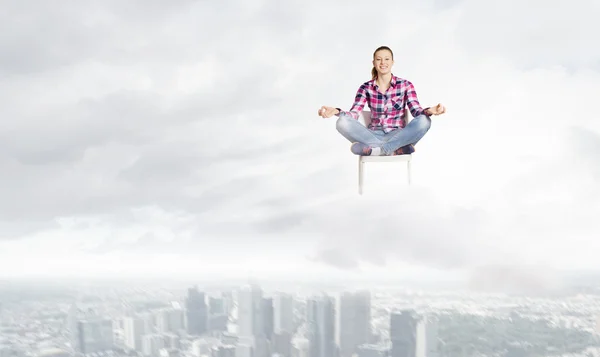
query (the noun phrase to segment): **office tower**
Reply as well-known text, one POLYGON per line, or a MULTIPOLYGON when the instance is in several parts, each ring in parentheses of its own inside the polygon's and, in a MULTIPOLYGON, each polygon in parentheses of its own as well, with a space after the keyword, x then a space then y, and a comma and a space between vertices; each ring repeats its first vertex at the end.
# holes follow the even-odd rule
POLYGON ((144 335, 142 341, 142 350, 143 356, 148 357, 159 357, 160 350, 165 348, 165 342, 163 336, 155 334, 144 335))
POLYGON ((145 334, 153 334, 157 332, 157 323, 155 314, 154 314, 150 312, 145 312, 135 315, 135 316, 143 321, 144 329, 143 327, 144 333, 145 334))
POLYGON ((370 342, 371 332, 371 301, 370 292, 366 291, 360 291, 355 293, 345 292, 340 294, 337 300, 336 317, 336 342, 340 349, 340 357, 352 357, 358 346, 370 342))
POLYGON ((250 337, 259 336, 264 334, 264 327, 261 310, 262 306, 262 290, 256 285, 253 284, 242 287, 239 292, 238 301, 238 335, 241 337, 250 337))
POLYGON ((241 339, 236 346, 235 357, 254 357, 254 348, 253 343, 251 338, 247 339, 241 339))
POLYGON ((268 340, 271 340, 274 330, 274 313, 273 298, 263 298, 262 300, 261 313, 263 329, 263 333, 268 340))
POLYGON ((393 312, 390 317, 390 339, 392 343, 390 357, 416 357, 416 342, 417 326, 418 320, 416 314, 413 310, 405 310, 400 312, 393 312))
POLYGON ((110 350, 114 347, 113 327, 111 319, 94 318, 96 319, 82 320, 77 323, 77 331, 79 339, 78 347, 77 351, 85 354, 97 352, 102 352, 110 350))
POLYGON ((208 329, 212 331, 227 331, 227 326, 229 315, 224 298, 209 297, 209 312, 208 329))
POLYGON ((279 293, 274 296, 273 301, 274 333, 281 333, 282 331, 286 331, 291 334, 295 333, 294 322, 294 300, 292 296, 287 294, 279 293))
POLYGON ((228 291, 226 292, 222 292, 221 294, 221 298, 223 302, 223 305, 225 314, 229 315, 232 311, 235 306, 235 300, 233 296, 233 292, 232 291, 228 291))
POLYGON ((177 332, 184 328, 184 314, 183 310, 174 308, 167 308, 159 310, 156 314, 156 320, 157 332, 163 334, 171 332, 177 332))
POLYGON ((417 357, 440 357, 440 347, 438 331, 438 321, 433 318, 422 318, 419 322, 416 339, 417 341, 417 357))
POLYGON ((125 346, 133 350, 142 351, 142 337, 145 333, 145 327, 144 320, 138 317, 124 317, 124 342, 125 346))
POLYGON ((272 352, 278 354, 283 357, 291 357, 291 349, 292 333, 285 331, 281 331, 281 332, 273 334, 272 343, 272 352))
POLYGON ((334 302, 332 298, 326 295, 314 297, 307 301, 306 317, 308 329, 308 335, 310 351, 310 357, 327 357, 336 356, 335 331, 335 311, 334 302))
POLYGON ((199 292, 196 287, 188 288, 188 293, 185 304, 186 310, 186 322, 188 334, 198 336, 207 332, 208 314, 208 310, 205 299, 205 295, 203 292, 199 292))
POLYGON ((165 348, 170 349, 180 349, 181 347, 181 340, 180 336, 174 333, 167 333, 162 335, 165 342, 165 348))
POLYGON ((223 299, 224 298, 214 297, 209 297, 209 315, 218 315, 225 314, 225 303, 223 299))
MULTIPOLYGON (((253 357, 268 357, 270 353, 270 348, 265 331, 265 320, 263 312, 263 293, 260 287, 254 284, 252 284, 241 287, 238 293, 238 335, 240 339, 240 343, 244 342, 244 346, 251 346, 253 357)), ((242 347, 239 353, 246 353, 246 347, 242 347)))
POLYGON ((70 307, 68 313, 67 319, 68 321, 70 342, 72 347, 74 351, 79 352, 81 351, 78 322, 79 320, 79 312, 76 303, 73 303, 70 307))

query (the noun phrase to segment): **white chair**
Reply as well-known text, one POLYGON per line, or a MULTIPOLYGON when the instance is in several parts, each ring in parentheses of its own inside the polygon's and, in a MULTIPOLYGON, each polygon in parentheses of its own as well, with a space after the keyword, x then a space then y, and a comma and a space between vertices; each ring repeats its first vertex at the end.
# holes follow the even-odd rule
MULTIPOLYGON (((406 162, 407 168, 407 172, 408 184, 411 185, 411 166, 412 154, 404 154, 406 155, 383 156, 359 156, 358 161, 358 191, 361 196, 363 192, 364 174, 364 166, 366 162, 406 162)), ((371 111, 362 111, 361 114, 362 119, 365 126, 368 126, 371 120, 371 111)), ((405 116, 408 123, 412 118, 410 114, 409 110, 405 110, 405 116)))

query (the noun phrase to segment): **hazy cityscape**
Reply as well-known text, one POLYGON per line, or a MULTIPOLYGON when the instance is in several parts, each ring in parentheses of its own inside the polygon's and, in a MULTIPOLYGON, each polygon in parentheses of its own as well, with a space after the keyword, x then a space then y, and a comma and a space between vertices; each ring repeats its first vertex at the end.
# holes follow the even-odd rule
POLYGON ((594 105, 600 93, 600 45, 600 0, 549 1, 435 0, 428 1, 252 0, 134 0, 64 1, 0 1, 0 357, 600 357, 600 218, 600 121, 594 105), (361 159, 390 151, 403 157, 361 159))
POLYGON ((520 356, 575 357, 600 356, 600 345, 598 319, 600 315, 600 292, 592 287, 572 289, 566 293, 543 296, 528 296, 521 294, 497 294, 455 290, 444 291, 411 289, 398 286, 381 286, 355 289, 333 285, 328 287, 286 283, 279 288, 274 283, 250 281, 237 284, 121 283, 87 283, 59 284, 5 281, 0 286, 0 357, 57 357, 80 356, 109 357, 131 356, 150 357, 399 357, 520 356))

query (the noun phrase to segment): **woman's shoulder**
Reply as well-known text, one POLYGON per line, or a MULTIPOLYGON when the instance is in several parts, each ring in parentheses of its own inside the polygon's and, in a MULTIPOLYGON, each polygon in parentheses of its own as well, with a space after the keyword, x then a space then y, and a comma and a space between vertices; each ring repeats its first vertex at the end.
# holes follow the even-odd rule
POLYGON ((375 81, 375 79, 371 79, 361 84, 361 88, 370 87, 372 87, 374 85, 375 81))
POLYGON ((407 86, 411 86, 412 84, 413 83, 409 80, 405 78, 397 76, 394 76, 394 81, 395 79, 396 83, 407 86))

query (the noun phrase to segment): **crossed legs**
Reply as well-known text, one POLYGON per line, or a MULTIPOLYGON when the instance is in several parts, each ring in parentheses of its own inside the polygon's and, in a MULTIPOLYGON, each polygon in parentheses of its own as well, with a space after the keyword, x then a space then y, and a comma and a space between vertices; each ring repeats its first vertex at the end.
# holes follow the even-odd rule
POLYGON ((372 131, 350 116, 340 115, 336 123, 336 128, 340 134, 353 143, 359 143, 363 147, 360 151, 360 154, 370 155, 371 149, 376 148, 380 148, 380 155, 392 155, 399 149, 409 145, 415 145, 427 133, 431 126, 431 118, 425 115, 420 115, 413 119, 402 130, 395 130, 389 133, 385 133, 382 131, 372 131))

